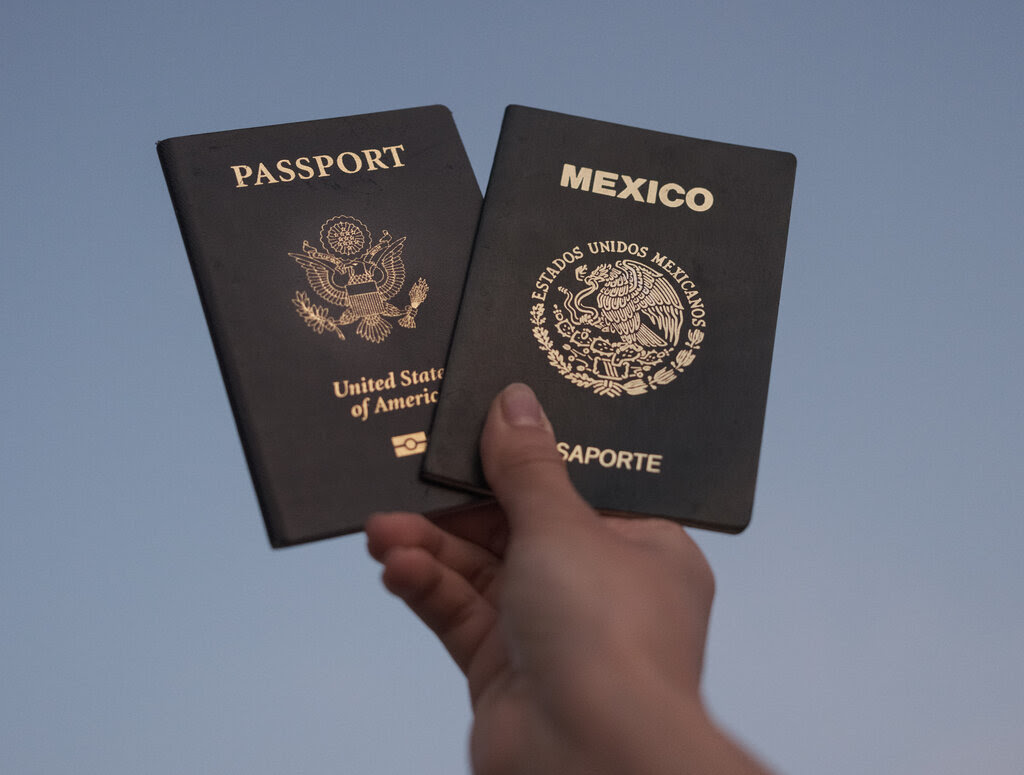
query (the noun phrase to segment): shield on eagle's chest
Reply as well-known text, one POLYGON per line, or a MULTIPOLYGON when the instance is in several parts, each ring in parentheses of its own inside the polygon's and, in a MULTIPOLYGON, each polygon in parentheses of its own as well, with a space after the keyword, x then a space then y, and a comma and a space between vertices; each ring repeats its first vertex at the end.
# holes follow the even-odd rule
POLYGON ((347 287, 349 305, 353 313, 360 317, 384 314, 383 300, 377 284, 373 279, 365 282, 350 283, 347 287))

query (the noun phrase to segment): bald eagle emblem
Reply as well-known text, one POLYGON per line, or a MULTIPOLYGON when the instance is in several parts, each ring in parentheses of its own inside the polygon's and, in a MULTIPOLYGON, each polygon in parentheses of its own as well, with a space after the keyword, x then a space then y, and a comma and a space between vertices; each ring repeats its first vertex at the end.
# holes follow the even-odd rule
MULTIPOLYGON (((550 279, 544 301, 531 306, 530 318, 535 339, 552 367, 574 384, 604 396, 641 395, 673 382, 694 360, 706 333, 707 320, 702 298, 688 274, 656 253, 673 271, 668 271, 654 261, 642 262, 636 258, 622 258, 592 266, 560 259, 561 269, 551 281, 554 264, 546 269, 537 283, 550 279)), ((564 252, 563 257, 582 256, 581 249, 564 252)))
POLYGON ((409 303, 401 309, 392 302, 405 285, 406 271, 403 256, 405 237, 395 238, 385 229, 375 243, 367 226, 360 219, 347 215, 337 215, 321 225, 319 249, 304 240, 301 253, 288 253, 303 271, 311 290, 331 307, 314 303, 306 291, 297 291, 292 301, 300 317, 319 335, 328 330, 345 341, 344 327, 355 324, 355 335, 375 344, 383 342, 392 331, 391 318, 399 318, 398 325, 414 329, 417 310, 427 296, 430 287, 421 276, 408 290, 409 303), (331 306, 341 308, 336 316, 331 306))

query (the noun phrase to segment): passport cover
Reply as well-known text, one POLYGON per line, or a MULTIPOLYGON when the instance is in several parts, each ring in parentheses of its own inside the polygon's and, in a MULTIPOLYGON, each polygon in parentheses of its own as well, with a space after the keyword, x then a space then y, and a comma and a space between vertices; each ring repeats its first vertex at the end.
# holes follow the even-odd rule
POLYGON ((468 496, 425 483, 417 476, 437 395, 481 203, 481 193, 447 107, 431 107, 172 138, 156 144, 271 542, 275 548, 359 530, 369 512, 385 509, 438 510, 466 503, 468 496))
POLYGON ((550 418, 574 483, 595 508, 614 513, 665 517, 691 525, 738 533, 750 520, 761 440, 796 163, 792 154, 675 136, 513 105, 506 112, 475 243, 469 274, 424 466, 426 479, 486 492, 477 452, 477 439, 491 399, 510 381, 523 381, 533 386, 550 418))

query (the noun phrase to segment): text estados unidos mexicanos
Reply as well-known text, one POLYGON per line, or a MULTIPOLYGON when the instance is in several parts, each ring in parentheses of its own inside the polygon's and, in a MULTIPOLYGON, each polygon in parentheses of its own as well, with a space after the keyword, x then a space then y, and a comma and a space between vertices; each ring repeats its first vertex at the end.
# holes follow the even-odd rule
MULTIPOLYGON (((706 327, 704 303, 694 283, 687 272, 671 259, 657 251, 648 260, 649 246, 614 239, 590 242, 586 243, 589 254, 598 255, 609 253, 628 255, 646 259, 651 263, 661 268, 678 286, 683 293, 690 310, 691 325, 697 328, 706 327)), ((577 245, 570 250, 564 251, 561 256, 552 260, 540 274, 535 282, 535 289, 530 296, 537 301, 545 301, 552 284, 561 272, 584 256, 583 248, 577 245)))

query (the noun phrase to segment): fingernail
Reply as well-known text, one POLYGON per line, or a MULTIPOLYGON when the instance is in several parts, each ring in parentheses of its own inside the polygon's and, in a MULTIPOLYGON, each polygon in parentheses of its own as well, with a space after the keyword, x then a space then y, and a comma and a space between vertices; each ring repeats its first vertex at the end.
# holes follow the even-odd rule
POLYGON ((541 406, 534 393, 527 385, 520 383, 512 383, 503 390, 501 396, 502 411, 505 419, 509 425, 523 427, 546 427, 546 419, 541 406))

